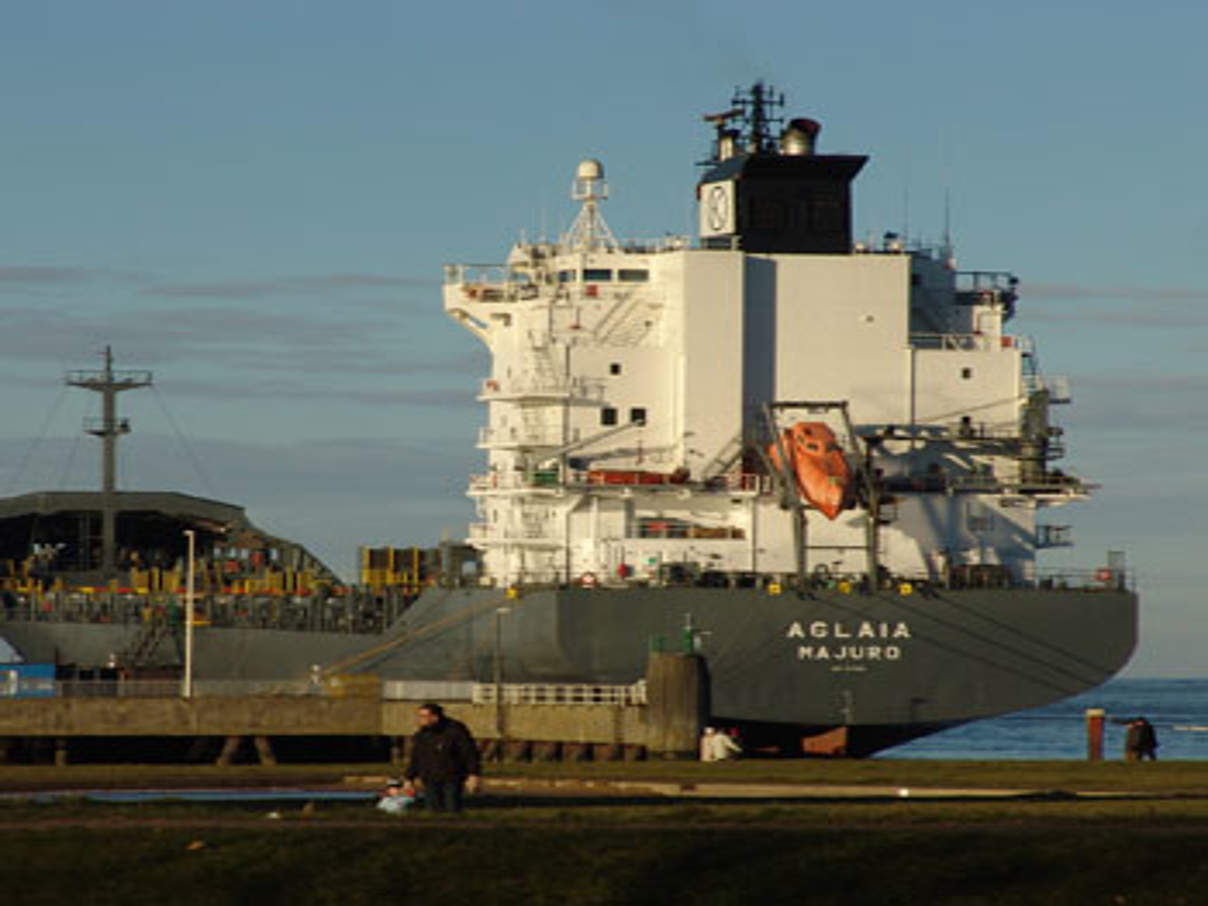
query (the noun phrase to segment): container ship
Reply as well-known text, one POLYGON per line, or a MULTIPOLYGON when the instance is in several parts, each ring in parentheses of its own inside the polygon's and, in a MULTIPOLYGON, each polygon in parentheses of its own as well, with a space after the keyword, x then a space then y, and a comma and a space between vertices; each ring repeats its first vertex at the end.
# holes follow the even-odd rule
MULTIPOLYGON (((864 755, 961 723, 1048 703, 1094 687, 1121 670, 1136 645, 1138 600, 1121 551, 1085 570, 1045 571, 1037 552, 1070 545, 1070 527, 1041 518, 1055 508, 1087 498, 1093 485, 1056 465, 1066 446, 1050 410, 1070 400, 1068 381, 1044 373, 1031 340, 1007 332, 1021 289, 1011 273, 958 270, 948 241, 930 249, 889 232, 874 241, 853 240, 851 187, 867 157, 818 151, 819 122, 782 116, 783 98, 758 83, 706 118, 713 142, 696 187, 698 235, 632 241, 614 236, 601 211, 609 191, 602 162, 584 159, 575 170, 571 194, 581 207, 570 229, 555 241, 517 242, 500 264, 445 267, 444 311, 489 349, 493 367, 477 391, 487 416, 478 438, 486 466, 468 482, 477 513, 464 544, 450 546, 385 618, 371 597, 295 597, 296 627, 211 625, 198 633, 198 670, 212 676, 297 673, 313 665, 398 679, 467 681, 629 683, 642 676, 650 646, 700 653, 709 665, 713 721, 738 728, 750 745, 790 754, 818 752, 864 755), (326 607, 378 614, 373 625, 333 627, 323 622, 326 607)), ((15 645, 46 657, 50 626, 63 654, 85 663, 101 649, 81 644, 91 626, 26 619, 21 598, 0 630, 15 645)), ((110 626, 126 640, 147 628, 110 626)))

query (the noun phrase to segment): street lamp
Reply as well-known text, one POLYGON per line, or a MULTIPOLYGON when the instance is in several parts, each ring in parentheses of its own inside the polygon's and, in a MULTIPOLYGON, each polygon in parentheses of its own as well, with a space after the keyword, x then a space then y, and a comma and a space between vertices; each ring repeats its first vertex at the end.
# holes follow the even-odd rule
POLYGON ((502 606, 495 609, 494 678, 494 693, 496 709, 496 724, 497 738, 501 748, 503 744, 505 723, 504 719, 502 686, 503 677, 502 660, 502 617, 511 612, 511 607, 502 606))
POLYGON ((186 530, 182 533, 187 537, 187 568, 185 610, 185 619, 186 637, 184 674, 182 682, 182 697, 186 699, 192 699, 193 663, 194 600, 195 552, 195 530, 186 530))

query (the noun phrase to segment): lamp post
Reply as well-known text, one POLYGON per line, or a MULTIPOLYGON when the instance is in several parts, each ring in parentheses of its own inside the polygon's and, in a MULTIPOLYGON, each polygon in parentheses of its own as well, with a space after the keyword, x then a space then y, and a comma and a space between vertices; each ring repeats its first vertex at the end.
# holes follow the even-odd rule
POLYGON ((193 669, 194 595, 195 557, 195 530, 186 530, 182 533, 187 537, 187 566, 185 608, 185 621, 186 637, 184 674, 182 682, 182 697, 186 699, 192 699, 193 669))
POLYGON ((502 654, 502 617, 511 611, 510 607, 502 606, 495 609, 494 679, 495 714, 497 738, 502 749, 505 732, 502 685, 503 679, 502 654))

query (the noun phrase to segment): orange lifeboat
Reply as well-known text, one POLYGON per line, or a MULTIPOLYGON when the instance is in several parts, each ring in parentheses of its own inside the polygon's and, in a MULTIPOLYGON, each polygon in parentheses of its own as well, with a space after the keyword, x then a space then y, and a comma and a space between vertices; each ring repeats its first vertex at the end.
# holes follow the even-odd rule
POLYGON ((784 448, 789 464, 795 475, 798 492, 802 497, 833 521, 848 503, 852 473, 832 430, 822 422, 799 422, 782 431, 780 444, 774 443, 769 446, 768 453, 776 469, 783 468, 780 459, 780 446, 784 448))

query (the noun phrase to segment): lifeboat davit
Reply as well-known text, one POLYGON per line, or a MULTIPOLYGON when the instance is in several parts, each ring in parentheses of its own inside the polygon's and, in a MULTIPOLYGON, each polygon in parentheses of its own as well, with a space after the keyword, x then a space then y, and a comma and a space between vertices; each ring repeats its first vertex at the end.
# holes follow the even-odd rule
POLYGON ((824 422, 799 422, 781 432, 780 444, 774 443, 769 446, 768 453, 775 468, 782 469, 780 450, 782 445, 789 460, 788 467, 794 472, 799 495, 833 521, 849 502, 852 476, 849 465, 832 431, 824 422))

